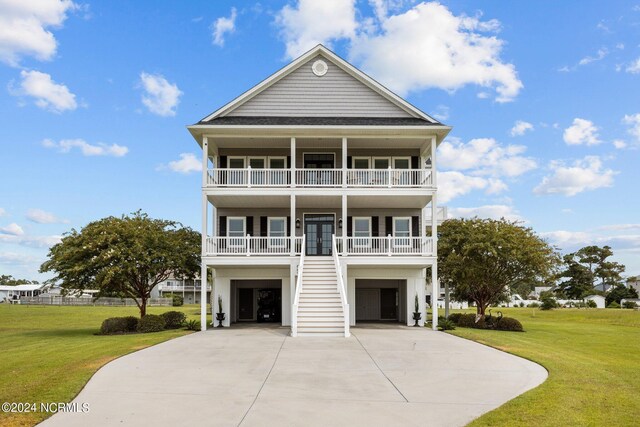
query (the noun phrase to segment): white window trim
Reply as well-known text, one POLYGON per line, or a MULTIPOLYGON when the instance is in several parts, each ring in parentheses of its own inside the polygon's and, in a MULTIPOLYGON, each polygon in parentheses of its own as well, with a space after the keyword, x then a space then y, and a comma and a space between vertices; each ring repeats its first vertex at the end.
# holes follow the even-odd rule
POLYGON ((286 217, 267 217, 267 224, 268 228, 267 232, 268 238, 268 247, 284 247, 286 242, 287 234, 287 222, 286 217), (271 220, 282 220, 284 225, 283 228, 284 236, 271 236, 271 220), (275 241, 277 243, 271 243, 275 241))
POLYGON ((387 156, 376 156, 372 158, 371 167, 372 168, 376 170, 385 170, 389 169, 389 166, 392 166, 392 158, 387 156), (375 161, 378 160, 382 160, 380 159, 389 161, 388 162, 388 166, 385 168, 375 168, 375 161))
POLYGON ((371 169, 371 157, 363 156, 353 156, 352 159, 352 169, 359 170, 364 170, 371 169), (367 168, 355 168, 355 161, 358 160, 367 160, 367 168))
POLYGON ((287 156, 269 156, 267 162, 268 168, 271 169, 272 169, 271 164, 271 160, 283 160, 284 164, 284 167, 281 169, 287 169, 287 156))
POLYGON ((246 217, 227 217, 227 237, 229 242, 229 247, 236 247, 234 248, 243 247, 245 245, 244 241, 246 237, 246 217), (233 220, 242 220, 243 228, 243 237, 234 237, 229 235, 230 231, 230 222, 233 220), (234 241, 238 240, 242 243, 238 244, 232 244, 232 242, 236 242, 234 241))
MULTIPOLYGON (((250 165, 251 160, 254 160, 259 159, 264 161, 264 168, 267 168, 268 164, 268 160, 267 162, 268 157, 266 156, 247 156, 246 166, 250 165)), ((259 169, 264 169, 262 168, 256 168, 259 169)))
POLYGON ((372 227, 372 217, 352 217, 352 234, 354 247, 371 247, 372 227), (356 225, 356 220, 368 220, 368 237, 359 237, 355 235, 356 231, 355 223, 356 225), (357 243, 359 242, 365 242, 363 243, 357 243))
POLYGON ((411 156, 399 156, 397 157, 392 157, 392 167, 395 169, 397 169, 395 163, 396 160, 407 160, 408 166, 409 167, 405 170, 411 170, 411 156))
POLYGON ((393 217, 393 230, 394 246, 401 247, 407 247, 411 245, 412 230, 411 217, 393 217), (409 225, 408 228, 409 236, 408 236, 409 239, 408 244, 398 244, 398 240, 401 239, 406 239, 407 237, 400 237, 396 235, 396 220, 407 220, 409 225))
POLYGON ((247 165, 247 160, 245 156, 228 156, 228 161, 227 159, 228 167, 226 168, 231 169, 245 169, 247 165), (241 159, 243 162, 243 167, 241 168, 231 168, 229 165, 231 164, 231 160, 238 160, 236 159, 241 159))

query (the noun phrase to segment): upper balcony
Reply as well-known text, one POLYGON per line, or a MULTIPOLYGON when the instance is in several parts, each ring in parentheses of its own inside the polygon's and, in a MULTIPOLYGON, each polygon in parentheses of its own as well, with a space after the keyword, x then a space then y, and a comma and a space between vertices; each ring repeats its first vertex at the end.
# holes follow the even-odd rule
POLYGON ((206 184, 207 188, 233 188, 276 187, 281 188, 302 187, 355 188, 429 188, 433 187, 431 169, 395 169, 391 168, 383 169, 288 169, 254 168, 249 167, 245 168, 221 168, 208 170, 206 184))

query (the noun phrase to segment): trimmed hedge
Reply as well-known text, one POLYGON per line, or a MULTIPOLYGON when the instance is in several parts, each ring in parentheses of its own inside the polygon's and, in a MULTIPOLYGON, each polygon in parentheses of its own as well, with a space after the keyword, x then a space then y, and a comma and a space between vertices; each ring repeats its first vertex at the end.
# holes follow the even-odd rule
POLYGON ((139 320, 133 316, 128 316, 126 317, 116 317, 105 319, 102 324, 100 329, 101 333, 105 335, 125 333, 131 332, 135 332, 137 328, 139 320))
POLYGON ((523 325, 516 319, 507 317, 501 317, 501 318, 493 316, 481 319, 476 322, 476 315, 472 313, 463 314, 461 313, 455 313, 456 316, 452 315, 449 316, 449 320, 453 322, 458 326, 463 327, 479 329, 490 329, 508 331, 514 331, 523 332, 523 325))
POLYGON ((158 315, 147 314, 141 318, 139 322, 137 327, 137 331, 143 333, 158 332, 164 330, 165 326, 165 321, 162 316, 158 315))
POLYGON ((177 306, 183 306, 184 302, 184 300, 182 296, 180 295, 173 295, 172 304, 172 306, 176 307, 177 306))
POLYGON ((169 312, 162 313, 161 316, 164 320, 166 329, 176 329, 182 327, 186 320, 186 316, 185 313, 177 311, 167 311, 169 312))

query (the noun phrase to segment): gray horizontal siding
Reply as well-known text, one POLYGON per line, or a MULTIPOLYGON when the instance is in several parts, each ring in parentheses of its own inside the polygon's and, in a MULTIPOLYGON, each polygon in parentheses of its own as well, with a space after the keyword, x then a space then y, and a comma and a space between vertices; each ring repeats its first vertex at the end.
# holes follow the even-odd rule
POLYGON ((407 118, 412 116, 344 71, 327 59, 321 56, 316 56, 282 79, 226 115, 229 116, 273 116, 318 117, 326 116, 341 117, 384 117, 407 118), (327 73, 321 77, 316 76, 311 69, 313 62, 322 58, 329 66, 327 73))

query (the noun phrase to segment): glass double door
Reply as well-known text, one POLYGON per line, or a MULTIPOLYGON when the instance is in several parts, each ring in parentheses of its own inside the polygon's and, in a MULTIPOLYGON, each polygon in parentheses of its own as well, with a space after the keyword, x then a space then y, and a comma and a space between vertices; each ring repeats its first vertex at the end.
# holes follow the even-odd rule
POLYGON ((334 219, 333 215, 319 214, 315 215, 305 215, 304 224, 304 228, 306 239, 306 256, 328 256, 332 255, 332 236, 334 232, 334 219))

